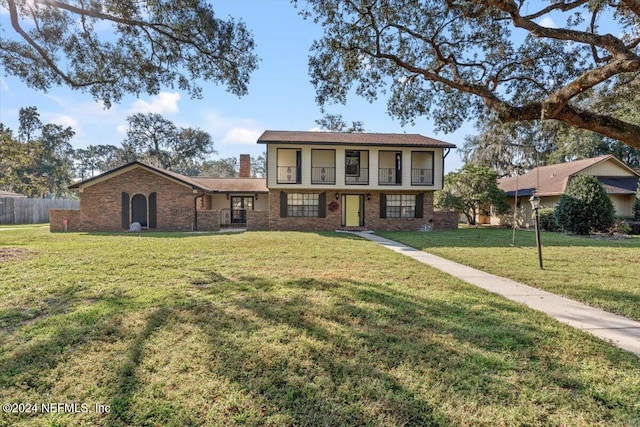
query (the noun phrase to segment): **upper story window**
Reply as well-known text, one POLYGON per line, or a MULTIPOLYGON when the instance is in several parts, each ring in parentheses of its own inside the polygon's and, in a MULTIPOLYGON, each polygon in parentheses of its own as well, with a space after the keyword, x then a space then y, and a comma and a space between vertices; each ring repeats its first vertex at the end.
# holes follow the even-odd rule
POLYGON ((347 150, 345 152, 345 184, 360 184, 367 185, 369 182, 369 171, 368 167, 369 161, 369 151, 347 150))
POLYGON ((300 149, 279 148, 277 151, 277 184, 300 184, 302 180, 302 158, 300 149))
POLYGON ((398 151, 380 151, 379 154, 378 185, 402 185, 402 152, 398 151))
POLYGON ((418 185, 433 186, 434 182, 434 153, 430 151, 413 151, 411 154, 411 185, 418 186, 418 185))
POLYGON ((327 149, 311 149, 311 161, 312 165, 311 176, 311 184, 335 184, 335 180, 336 176, 335 171, 336 171, 335 164, 335 150, 327 149))

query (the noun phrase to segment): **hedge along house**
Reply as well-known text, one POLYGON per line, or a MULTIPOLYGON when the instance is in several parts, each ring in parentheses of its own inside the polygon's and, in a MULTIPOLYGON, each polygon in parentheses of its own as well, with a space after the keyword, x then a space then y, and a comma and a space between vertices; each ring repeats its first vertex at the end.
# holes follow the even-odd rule
POLYGON ((250 157, 242 154, 240 162, 240 178, 222 179, 186 176, 136 161, 124 165, 87 180, 74 184, 69 188, 80 190, 80 210, 51 210, 50 226, 52 231, 117 231, 128 230, 131 223, 137 222, 147 229, 179 231, 202 230, 216 230, 226 226, 246 226, 254 211, 267 213, 267 190, 264 178, 250 178, 250 157))
MULTIPOLYGON (((571 179, 578 174, 584 174, 594 176, 598 179, 613 203, 617 216, 632 216, 634 203, 640 174, 612 155, 606 155, 593 158, 535 168, 523 175, 516 177, 503 178, 498 181, 498 185, 506 194, 513 213, 514 204, 518 208, 517 225, 527 227, 533 226, 532 212, 529 199, 535 191, 540 198, 541 208, 553 208, 559 201, 571 179)), ((490 223, 498 226, 513 222, 513 215, 506 216, 491 216, 490 223)))
POLYGON ((275 131, 267 130, 257 141, 267 146, 267 186, 269 190, 269 230, 325 230, 348 229, 399 230, 419 230, 457 227, 457 216, 433 212, 433 192, 442 189, 445 157, 455 145, 416 134, 345 133, 323 132, 275 131))

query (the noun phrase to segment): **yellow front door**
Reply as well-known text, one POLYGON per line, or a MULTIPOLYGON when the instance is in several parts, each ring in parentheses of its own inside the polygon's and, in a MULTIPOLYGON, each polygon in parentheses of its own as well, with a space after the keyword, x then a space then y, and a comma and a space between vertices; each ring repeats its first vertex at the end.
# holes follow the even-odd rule
POLYGON ((357 227, 361 225, 360 216, 360 195, 345 195, 345 226, 350 227, 357 227))

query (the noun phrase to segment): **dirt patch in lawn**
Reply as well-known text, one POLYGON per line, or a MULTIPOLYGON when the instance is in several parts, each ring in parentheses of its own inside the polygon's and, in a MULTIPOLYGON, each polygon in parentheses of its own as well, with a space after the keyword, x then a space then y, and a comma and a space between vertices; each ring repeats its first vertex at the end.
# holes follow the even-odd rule
POLYGON ((21 248, 4 247, 0 247, 0 262, 26 258, 31 253, 29 250, 21 248))

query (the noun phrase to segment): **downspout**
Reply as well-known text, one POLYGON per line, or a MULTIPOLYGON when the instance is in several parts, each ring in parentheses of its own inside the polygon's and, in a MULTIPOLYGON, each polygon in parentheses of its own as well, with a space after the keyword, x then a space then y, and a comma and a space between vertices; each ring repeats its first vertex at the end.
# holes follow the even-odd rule
POLYGON ((197 222, 197 216, 198 218, 197 209, 197 200, 200 198, 204 197, 205 193, 201 193, 201 194, 194 197, 194 218, 193 222, 192 231, 194 231, 198 229, 197 222))
POLYGON ((443 187, 444 187, 444 183, 445 167, 445 159, 448 155, 450 152, 450 148, 443 148, 444 156, 443 154, 442 161, 442 178, 441 182, 443 187))

